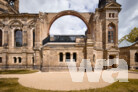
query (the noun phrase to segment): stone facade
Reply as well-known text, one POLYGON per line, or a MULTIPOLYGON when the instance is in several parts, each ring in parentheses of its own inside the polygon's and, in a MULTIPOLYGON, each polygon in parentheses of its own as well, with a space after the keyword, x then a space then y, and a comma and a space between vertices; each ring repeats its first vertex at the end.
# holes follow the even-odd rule
POLYGON ((45 71, 56 70, 62 70, 67 68, 66 61, 67 57, 70 56, 70 59, 76 58, 77 67, 78 66, 79 66, 82 59, 90 59, 92 63, 93 66, 94 64, 96 59, 104 59, 119 58, 118 37, 118 15, 121 9, 121 5, 116 2, 116 0, 99 0, 99 6, 96 10, 95 13, 81 13, 74 11, 69 11, 71 10, 64 11, 57 13, 44 13, 40 12, 39 14, 25 14, 19 13, 19 0, 1 0, 0 3, 0 30, 2 33, 1 38, 2 36, 2 45, 0 48, 0 68, 32 68, 41 69, 45 71), (75 42, 67 43, 69 42, 51 42, 51 39, 49 37, 50 33, 49 35, 50 28, 54 21, 59 18, 66 15, 71 15, 76 16, 79 18, 83 20, 87 27, 87 31, 84 38, 76 38, 75 42), (60 62, 60 53, 64 54, 63 55, 62 58, 63 58, 62 62, 60 62), (44 44, 43 45, 44 40, 48 41, 44 44), (18 32, 17 35, 16 37, 16 32, 18 32), (48 40, 46 39, 50 39, 50 41, 48 40))
POLYGON ((131 70, 136 69, 138 69, 138 42, 132 43, 125 41, 121 42, 124 43, 125 42, 126 43, 130 43, 127 45, 128 44, 123 44, 123 46, 119 45, 120 53, 118 54, 120 54, 119 58, 121 59, 125 59, 123 60, 127 61, 127 63, 129 67, 129 69, 133 69, 131 70))

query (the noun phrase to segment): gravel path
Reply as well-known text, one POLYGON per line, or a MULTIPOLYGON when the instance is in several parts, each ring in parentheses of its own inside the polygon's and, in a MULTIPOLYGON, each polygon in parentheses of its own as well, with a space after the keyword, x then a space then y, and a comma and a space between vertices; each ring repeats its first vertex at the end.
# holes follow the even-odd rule
MULTIPOLYGON (((19 74, 11 75, 13 74, 7 75, 0 75, 0 78, 19 78, 19 83, 24 86, 27 87, 39 89, 48 90, 67 90, 65 91, 72 90, 79 90, 86 89, 99 88, 104 87, 110 85, 110 83, 108 83, 104 82, 101 78, 99 83, 94 83, 88 82, 87 76, 85 72, 83 82, 79 82, 79 83, 72 82, 71 77, 69 72, 44 72, 46 73, 42 72, 36 72, 38 73, 28 74, 19 74)), ((132 79, 138 79, 138 73, 133 72, 129 72, 129 78, 132 79)))

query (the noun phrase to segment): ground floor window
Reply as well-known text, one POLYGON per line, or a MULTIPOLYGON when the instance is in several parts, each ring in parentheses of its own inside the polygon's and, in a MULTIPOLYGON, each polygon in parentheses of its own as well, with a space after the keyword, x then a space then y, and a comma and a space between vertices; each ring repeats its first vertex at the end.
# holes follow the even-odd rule
POLYGON ((73 53, 73 61, 74 59, 76 63, 77 60, 77 54, 75 53, 73 53))
POLYGON ((138 62, 138 53, 136 53, 135 56, 135 62, 138 62))
POLYGON ((22 63, 22 58, 20 57, 17 58, 17 57, 12 58, 14 59, 14 63, 16 64, 17 63, 22 63))
POLYGON ((18 58, 20 64, 21 62, 22 64, 22 60, 21 57, 18 58))
POLYGON ((76 63, 77 61, 77 53, 75 52, 71 53, 69 52, 65 53, 65 56, 62 51, 61 53, 60 51, 59 56, 59 62, 72 62, 71 60, 75 61, 76 63), (65 61, 64 60, 65 58, 65 61))
POLYGON ((70 53, 66 53, 66 61, 69 62, 70 57, 70 53))
POLYGON ((59 60, 61 62, 63 62, 63 53, 60 53, 59 56, 60 57, 59 60))
POLYGON ((0 57, 0 63, 2 63, 2 57, 0 57))
POLYGON ((17 60, 15 56, 14 59, 14 63, 17 63, 17 60))

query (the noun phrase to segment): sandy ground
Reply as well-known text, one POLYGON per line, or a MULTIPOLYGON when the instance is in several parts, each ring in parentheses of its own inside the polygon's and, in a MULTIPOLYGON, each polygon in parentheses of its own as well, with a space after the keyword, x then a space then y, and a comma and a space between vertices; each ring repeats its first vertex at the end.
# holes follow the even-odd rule
MULTIPOLYGON (((67 90, 65 91, 72 90, 78 90, 94 88, 99 88, 104 87, 110 85, 110 83, 104 82, 101 77, 100 80, 100 82, 96 83, 89 82, 87 77, 86 72, 84 75, 83 82, 72 82, 72 80, 69 72, 36 72, 38 73, 28 74, 15 74, 11 75, 13 74, 7 75, 0 75, 0 78, 19 78, 19 83, 24 86, 27 87, 39 89, 48 90, 67 90)), ((133 72, 129 72, 128 77, 129 75, 129 79, 138 79, 138 73, 133 72)))

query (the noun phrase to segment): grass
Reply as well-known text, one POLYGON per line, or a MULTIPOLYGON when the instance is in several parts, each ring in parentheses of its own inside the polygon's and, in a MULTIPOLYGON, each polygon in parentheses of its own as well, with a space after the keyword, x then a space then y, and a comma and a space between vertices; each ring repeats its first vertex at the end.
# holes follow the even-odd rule
POLYGON ((38 72, 39 71, 33 70, 0 70, 0 74, 26 74, 38 72))
POLYGON ((138 70, 129 70, 131 71, 138 72, 138 70))
MULTIPOLYGON (((123 83, 117 82, 111 85, 104 88, 92 89, 77 91, 68 91, 71 92, 138 92, 138 79, 130 79, 128 83, 123 83)), ((29 88, 21 86, 18 82, 18 79, 16 78, 12 79, 0 79, 0 92, 55 92, 53 91, 39 90, 37 89, 29 88)), ((62 92, 60 91, 55 91, 58 92, 62 92)))

